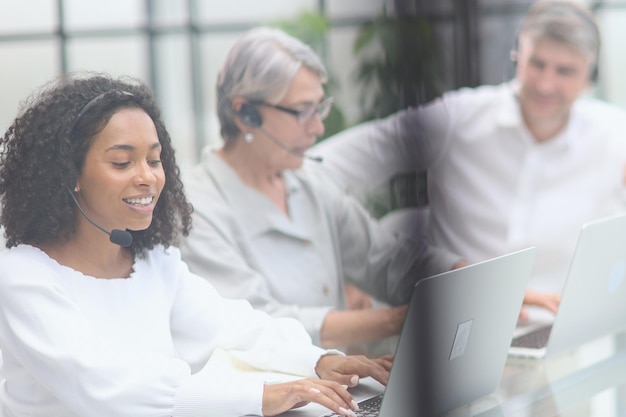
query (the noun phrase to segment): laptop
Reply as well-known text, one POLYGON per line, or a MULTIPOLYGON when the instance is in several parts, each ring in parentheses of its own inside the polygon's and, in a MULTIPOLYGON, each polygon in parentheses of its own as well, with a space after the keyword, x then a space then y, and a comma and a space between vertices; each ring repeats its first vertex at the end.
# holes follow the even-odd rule
POLYGON ((560 306, 552 322, 532 323, 516 330, 510 351, 510 356, 543 359, 565 352, 601 337, 626 328, 626 286, 623 281, 626 276, 626 215, 618 215, 589 222, 582 227, 561 296, 560 306))
MULTIPOLYGON (((415 286, 407 315, 398 344, 393 365, 385 392, 378 396, 362 401, 357 416, 362 415, 385 417, 418 416, 439 416, 494 392, 500 383, 509 348, 535 258, 535 247, 519 251, 420 280, 415 286), (376 409, 373 414, 367 414, 363 411, 372 404, 376 409)), ((325 416, 337 416, 331 412, 325 416)))

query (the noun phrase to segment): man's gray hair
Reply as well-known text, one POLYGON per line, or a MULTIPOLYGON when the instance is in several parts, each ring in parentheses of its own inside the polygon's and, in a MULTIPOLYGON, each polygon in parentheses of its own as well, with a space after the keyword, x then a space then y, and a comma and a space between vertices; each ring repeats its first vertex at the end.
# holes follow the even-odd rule
POLYGON ((218 76, 216 88, 217 100, 217 111, 221 126, 221 136, 227 142, 239 136, 241 132, 234 122, 236 115, 232 107, 233 98, 240 96, 253 101, 261 101, 278 102, 283 98, 297 73, 303 67, 310 69, 320 77, 322 83, 327 82, 327 72, 319 57, 310 46, 278 29, 267 27, 258 27, 248 31, 237 40, 230 50, 225 60, 218 76))
POLYGON ((565 44, 581 52, 587 59, 592 69, 597 62, 601 45, 600 34, 596 20, 590 9, 578 2, 561 0, 537 0, 530 8, 521 26, 519 36, 528 36, 533 43, 541 39, 548 38, 565 44))

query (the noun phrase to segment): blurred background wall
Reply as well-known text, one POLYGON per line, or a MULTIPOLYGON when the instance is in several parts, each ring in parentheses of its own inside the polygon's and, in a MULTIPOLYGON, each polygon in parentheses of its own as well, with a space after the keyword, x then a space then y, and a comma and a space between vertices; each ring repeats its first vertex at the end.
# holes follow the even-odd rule
MULTIPOLYGON (((214 93, 215 78, 225 54, 237 36, 251 27, 261 24, 280 26, 311 43, 324 59, 332 75, 329 91, 336 99, 338 114, 327 126, 330 132, 372 117, 383 116, 396 109, 426 101, 449 89, 507 80, 514 74, 509 55, 520 19, 531 3, 526 0, 152 0, 0 0, 0 131, 4 132, 17 113, 19 102, 41 84, 62 73, 79 70, 104 71, 114 75, 131 75, 150 83, 159 100, 183 168, 196 162, 200 147, 219 142, 214 93)), ((605 40, 599 66, 600 74, 593 94, 626 107, 625 54, 621 39, 626 39, 626 0, 589 1, 598 17, 605 40)))

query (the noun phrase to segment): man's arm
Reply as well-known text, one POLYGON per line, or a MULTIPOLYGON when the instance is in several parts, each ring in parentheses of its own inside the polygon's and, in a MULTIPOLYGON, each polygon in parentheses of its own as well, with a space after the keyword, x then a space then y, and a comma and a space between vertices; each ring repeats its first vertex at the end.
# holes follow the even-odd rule
POLYGON ((437 100, 427 105, 400 111, 385 118, 362 123, 347 129, 322 141, 313 148, 311 153, 323 157, 323 161, 320 166, 342 189, 357 190, 368 190, 387 182, 400 173, 424 171, 433 163, 444 145, 450 127, 447 107, 442 100, 437 100))

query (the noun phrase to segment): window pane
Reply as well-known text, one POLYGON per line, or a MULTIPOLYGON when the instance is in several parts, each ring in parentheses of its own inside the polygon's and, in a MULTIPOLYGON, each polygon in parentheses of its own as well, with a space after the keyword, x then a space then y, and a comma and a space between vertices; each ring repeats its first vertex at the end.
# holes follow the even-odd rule
POLYGON ((597 92, 600 97, 626 108, 626 82, 624 78, 624 74, 626 70, 626 62, 623 51, 624 50, 623 41, 626 35, 626 28, 624 24, 626 16, 626 8, 609 8, 598 12, 598 18, 602 33, 602 49, 600 53, 598 66, 599 72, 599 91, 597 92))
POLYGON ((178 25, 186 23, 188 19, 188 8, 187 6, 188 0, 154 0, 152 3, 153 17, 155 25, 162 25, 166 26, 175 24, 178 25))
POLYGON ((202 39, 201 43, 202 59, 201 63, 204 80, 204 85, 200 86, 204 95, 205 109, 204 121, 207 134, 207 143, 212 144, 222 143, 219 131, 219 123, 216 111, 216 102, 215 87, 218 73, 224 60, 230 48, 237 38, 242 32, 234 33, 216 33, 205 35, 202 39))
POLYGON ((522 15, 511 13, 506 14, 490 15, 481 16, 479 26, 480 33, 479 33, 481 45, 489 45, 489 48, 480 48, 480 72, 481 70, 480 78, 483 83, 494 84, 509 80, 513 78, 515 70, 515 66, 511 59, 511 52, 515 47, 515 41, 517 29, 521 23, 522 15))
POLYGON ((350 27, 333 29, 329 35, 328 42, 329 70, 338 84, 338 89, 333 94, 335 97, 337 107, 341 109, 348 123, 354 123, 358 121, 361 115, 360 102, 360 94, 362 89, 357 86, 355 72, 360 61, 354 57, 353 46, 358 33, 358 28, 350 27))
POLYGON ((393 1, 387 0, 343 0, 341 1, 331 0, 326 2, 326 9, 329 18, 345 18, 366 17, 377 16, 382 12, 386 3, 393 3, 393 1))
POLYGON ((26 1, 20 0, 2 0, 0 3, 0 34, 8 34, 34 32, 45 32, 50 33, 56 28, 57 24, 56 0, 30 0, 26 1))
POLYGON ((70 70, 83 70, 107 72, 114 76, 123 75, 130 75, 147 81, 147 70, 148 60, 146 54, 147 48, 143 37, 112 38, 78 39, 73 40, 68 43, 68 65, 70 70))
POLYGON ((520 9, 524 11, 530 6, 531 1, 525 0, 479 0, 478 2, 480 7, 490 6, 494 6, 498 8, 507 8, 511 9, 515 8, 520 9))
POLYGON ((86 30, 108 28, 134 28, 139 27, 145 23, 144 0, 109 0, 105 1, 95 0, 65 0, 65 23, 68 31, 79 30, 86 30))
POLYGON ((287 1, 283 0, 245 0, 235 1, 213 0, 203 0, 198 2, 198 8, 199 20, 204 23, 217 23, 222 24, 232 22, 248 22, 255 25, 272 23, 278 20, 295 16, 304 11, 317 11, 317 0, 291 0, 287 1))
POLYGON ((179 35, 160 38, 156 46, 157 51, 156 55, 157 77, 155 81, 158 98, 163 113, 163 117, 173 142, 177 155, 177 161, 182 168, 196 163, 199 157, 196 147, 196 139, 194 130, 192 85, 189 51, 189 44, 186 36, 179 35))
POLYGON ((51 41, 38 41, 36 42, 18 42, 0 43, 0 55, 4 64, 0 66, 0 74, 2 97, 0 101, 0 133, 4 133, 17 114, 19 103, 38 88, 56 75, 60 66, 57 58, 58 43, 51 41))

